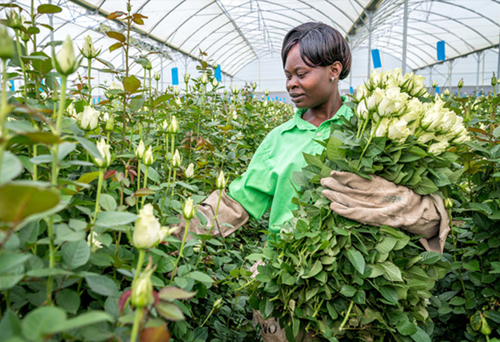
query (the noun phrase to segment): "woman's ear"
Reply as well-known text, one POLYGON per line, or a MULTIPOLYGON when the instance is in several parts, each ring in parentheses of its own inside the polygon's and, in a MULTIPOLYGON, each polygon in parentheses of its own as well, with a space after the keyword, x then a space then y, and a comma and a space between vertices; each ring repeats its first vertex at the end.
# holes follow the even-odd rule
POLYGON ((331 73, 331 77, 334 77, 335 79, 339 79, 340 76, 343 68, 341 63, 339 61, 335 61, 329 68, 331 73))

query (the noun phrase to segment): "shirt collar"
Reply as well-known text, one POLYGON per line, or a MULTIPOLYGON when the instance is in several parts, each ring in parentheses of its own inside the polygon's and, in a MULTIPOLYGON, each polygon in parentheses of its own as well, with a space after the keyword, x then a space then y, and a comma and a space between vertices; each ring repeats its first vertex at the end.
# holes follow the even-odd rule
MULTIPOLYGON (((301 130, 316 130, 316 127, 310 123, 302 119, 302 115, 309 109, 306 108, 298 108, 295 113, 292 124, 288 129, 284 130, 285 131, 292 130, 295 126, 301 130)), ((344 117, 349 120, 353 114, 351 109, 345 103, 347 99, 345 96, 341 96, 343 104, 342 105, 337 112, 333 117, 324 122, 330 122, 337 123, 342 122, 340 117, 344 117)))

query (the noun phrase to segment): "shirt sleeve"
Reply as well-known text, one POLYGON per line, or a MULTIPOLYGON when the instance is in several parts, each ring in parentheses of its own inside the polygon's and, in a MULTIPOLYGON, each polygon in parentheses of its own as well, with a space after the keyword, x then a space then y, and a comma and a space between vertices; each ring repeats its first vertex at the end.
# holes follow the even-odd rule
POLYGON ((272 168, 269 150, 269 136, 267 136, 258 148, 252 158, 245 173, 233 181, 229 186, 229 192, 228 196, 237 201, 253 218, 258 219, 264 214, 271 205, 276 186, 276 180, 272 168))

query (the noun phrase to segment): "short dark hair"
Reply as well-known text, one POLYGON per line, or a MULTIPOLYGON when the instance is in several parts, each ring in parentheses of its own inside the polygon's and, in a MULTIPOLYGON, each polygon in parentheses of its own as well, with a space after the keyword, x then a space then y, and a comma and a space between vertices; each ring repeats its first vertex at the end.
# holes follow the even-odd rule
POLYGON ((340 32, 330 26, 323 23, 309 22, 300 25, 289 31, 285 37, 283 42, 281 54, 283 66, 285 66, 287 56, 290 50, 297 44, 300 46, 300 54, 304 62, 311 67, 328 66, 337 61, 342 64, 342 71, 339 78, 344 79, 349 75, 351 64, 351 52, 348 44, 340 32))

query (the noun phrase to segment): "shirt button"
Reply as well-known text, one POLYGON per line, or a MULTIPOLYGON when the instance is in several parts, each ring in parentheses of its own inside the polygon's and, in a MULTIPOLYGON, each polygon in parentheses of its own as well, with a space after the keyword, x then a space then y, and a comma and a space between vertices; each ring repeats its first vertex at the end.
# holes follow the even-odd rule
POLYGON ((322 133, 318 132, 316 135, 316 136, 321 137, 322 135, 322 133))

